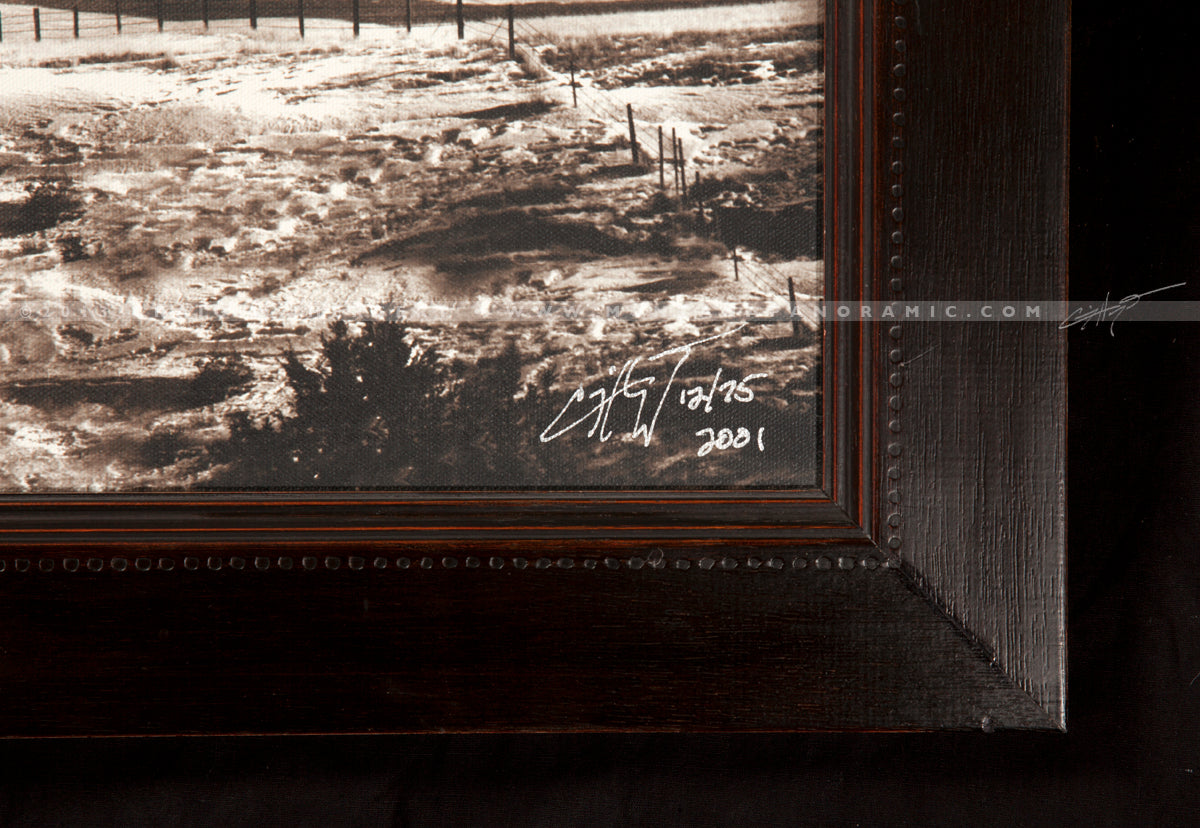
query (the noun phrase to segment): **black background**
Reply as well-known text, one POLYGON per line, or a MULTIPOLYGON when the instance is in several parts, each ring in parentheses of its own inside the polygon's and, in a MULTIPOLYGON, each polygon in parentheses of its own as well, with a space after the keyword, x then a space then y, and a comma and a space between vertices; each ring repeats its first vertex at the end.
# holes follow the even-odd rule
MULTIPOLYGON (((49 741, 0 743, 0 823, 7 825, 758 825, 764 824, 1189 825, 1200 824, 1200 416, 1200 326, 1120 323, 1070 334, 1069 505, 1069 732, 730 736, 460 736, 49 741)), ((1077 301, 1124 295, 1186 280, 1187 287, 1160 298, 1200 298, 1200 62, 1194 59, 1200 12, 1183 2, 1105 3, 1080 3, 1073 12, 1071 294, 1077 301)))

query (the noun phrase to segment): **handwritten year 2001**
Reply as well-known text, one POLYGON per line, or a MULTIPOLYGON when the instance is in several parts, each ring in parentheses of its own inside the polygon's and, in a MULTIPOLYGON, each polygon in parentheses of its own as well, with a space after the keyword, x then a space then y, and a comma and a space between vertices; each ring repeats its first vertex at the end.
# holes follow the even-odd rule
MULTIPOLYGON (((731 428, 723 428, 715 430, 709 426, 696 432, 696 436, 703 437, 707 434, 707 438, 697 451, 697 456, 705 456, 713 450, 726 450, 732 448, 737 449, 742 448, 749 444, 751 437, 750 431, 744 427, 738 427, 735 433, 731 428)), ((760 427, 757 431, 757 446, 759 451, 765 451, 763 440, 764 427, 760 427)))

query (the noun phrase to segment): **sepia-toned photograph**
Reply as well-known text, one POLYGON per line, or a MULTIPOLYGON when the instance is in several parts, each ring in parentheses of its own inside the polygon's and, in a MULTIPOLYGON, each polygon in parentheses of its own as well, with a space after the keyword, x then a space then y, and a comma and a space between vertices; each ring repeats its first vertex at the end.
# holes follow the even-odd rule
POLYGON ((723 489, 812 487, 821 464, 821 322, 815 308, 824 291, 824 9, 821 1, 588 0, 507 4, 421 0, 53 0, 48 5, 0 4, 0 493, 344 489, 723 489))

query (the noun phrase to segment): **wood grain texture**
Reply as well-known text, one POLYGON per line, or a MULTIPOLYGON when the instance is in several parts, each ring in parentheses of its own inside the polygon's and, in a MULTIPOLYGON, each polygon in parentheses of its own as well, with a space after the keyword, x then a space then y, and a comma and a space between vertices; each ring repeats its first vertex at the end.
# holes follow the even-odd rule
MULTIPOLYGON (((903 351, 915 360, 906 368, 903 387, 902 554, 932 598, 946 609, 1046 711, 1053 723, 1064 726, 1065 335, 1054 323, 941 323, 904 324, 903 351)), ((1029 0, 1014 4, 914 3, 909 35, 915 55, 906 85, 911 89, 906 167, 908 257, 905 300, 1065 300, 1067 5, 1057 0, 1029 0)))
POLYGON ((109 573, 75 579, 9 581, 0 615, 2 628, 28 631, 7 649, 5 703, 0 709, 0 729, 11 735, 35 734, 505 730, 775 730, 801 727, 897 729, 923 727, 1037 726, 1041 713, 1032 702, 1014 705, 1008 680, 920 598, 897 571, 864 569, 790 572, 632 570, 594 572, 505 568, 501 571, 432 569, 377 575, 348 572, 237 573, 202 571, 187 579, 157 573, 136 577, 109 573), (916 640, 922 643, 921 657, 896 658, 916 640), (272 597, 283 594, 296 603, 286 608, 272 597))

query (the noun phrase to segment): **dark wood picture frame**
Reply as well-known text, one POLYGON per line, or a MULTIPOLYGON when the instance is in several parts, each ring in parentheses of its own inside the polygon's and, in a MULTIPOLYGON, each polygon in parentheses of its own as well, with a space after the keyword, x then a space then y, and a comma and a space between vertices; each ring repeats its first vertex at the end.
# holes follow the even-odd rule
MULTIPOLYGON (((520 730, 743 730, 1064 727, 1065 333, 1054 324, 846 323, 825 325, 823 484, 815 491, 506 493, 7 496, 0 500, 0 734, 15 736, 130 734, 520 730)), ((1015 0, 1009 4, 827 0, 828 300, 1065 300, 1067 12, 1065 0, 1015 0)))

